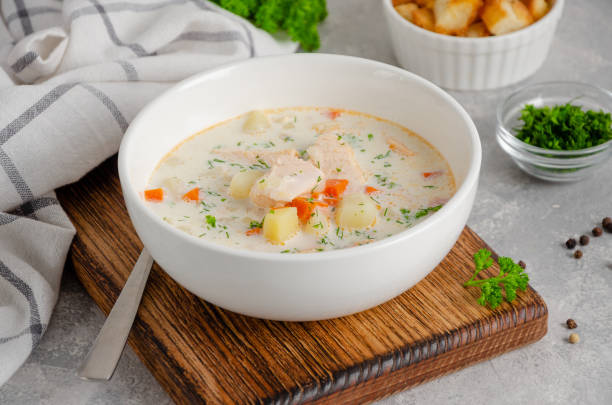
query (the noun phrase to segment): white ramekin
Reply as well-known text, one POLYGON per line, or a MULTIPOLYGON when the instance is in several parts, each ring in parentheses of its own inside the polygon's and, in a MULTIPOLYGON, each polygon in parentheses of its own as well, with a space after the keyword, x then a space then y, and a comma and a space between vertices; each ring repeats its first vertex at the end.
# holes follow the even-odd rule
POLYGON ((364 310, 393 298, 420 281, 442 260, 455 243, 465 225, 475 197, 481 160, 481 147, 476 127, 464 109, 449 95, 433 84, 403 69, 368 60, 337 55, 297 54, 285 56, 256 58, 200 74, 176 85, 145 107, 132 122, 123 139, 119 153, 119 173, 124 196, 130 217, 141 240, 157 262, 172 278, 195 294, 212 303, 235 312, 268 319, 298 321, 333 318, 364 310), (194 237, 173 227, 154 214, 144 203, 141 195, 152 172, 161 158, 176 145, 197 131, 256 108, 292 107, 315 106, 339 107, 365 112, 400 123, 419 133, 444 155, 453 171, 457 185, 457 192, 438 212, 411 228, 383 240, 361 246, 319 253, 285 254, 241 250, 194 237))
POLYGON ((533 74, 541 67, 547 56, 564 6, 564 0, 555 0, 554 5, 546 16, 528 27, 509 34, 483 38, 473 38, 457 37, 435 33, 421 28, 401 17, 394 9, 391 0, 382 0, 384 12, 389 29, 395 55, 400 65, 406 69, 423 77, 445 88, 455 90, 481 90, 497 88, 517 83, 533 74))

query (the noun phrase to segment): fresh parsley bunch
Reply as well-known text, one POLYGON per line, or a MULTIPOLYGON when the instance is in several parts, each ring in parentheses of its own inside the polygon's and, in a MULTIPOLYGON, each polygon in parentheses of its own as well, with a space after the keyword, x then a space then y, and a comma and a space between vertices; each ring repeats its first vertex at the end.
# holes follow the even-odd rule
POLYGON ((475 280, 476 276, 483 270, 487 269, 493 265, 492 253, 485 249, 480 249, 474 256, 474 260, 476 269, 472 277, 464 285, 465 287, 474 286, 481 288, 481 295, 478 300, 478 303, 483 306, 489 305, 493 310, 502 303, 504 298, 503 291, 507 301, 511 302, 515 300, 517 288, 524 292, 529 282, 529 278, 522 267, 517 264, 511 259, 507 257, 499 257, 498 262, 500 268, 500 272, 497 276, 486 279, 475 280))
POLYGON ((250 20, 257 26, 268 32, 274 33, 280 30, 285 30, 293 41, 299 42, 304 50, 311 51, 318 49, 320 45, 319 35, 316 26, 327 17, 326 0, 211 0, 227 10, 250 20))
POLYGON ((568 103, 551 107, 546 106, 538 108, 532 105, 527 105, 522 109, 520 119, 525 124, 518 129, 517 138, 531 145, 546 149, 559 150, 579 150, 599 145, 612 139, 612 121, 611 114, 601 111, 597 112, 591 110, 583 111, 582 107, 568 103))

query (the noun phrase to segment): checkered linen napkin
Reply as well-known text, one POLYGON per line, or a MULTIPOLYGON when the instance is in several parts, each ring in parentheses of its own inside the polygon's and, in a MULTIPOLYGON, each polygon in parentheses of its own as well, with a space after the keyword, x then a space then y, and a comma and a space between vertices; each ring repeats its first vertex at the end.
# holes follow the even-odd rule
POLYGON ((2 19, 0 23, 0 198, 0 386, 23 364, 44 333, 57 298, 61 275, 67 252, 75 231, 52 192, 55 188, 75 181, 117 151, 122 136, 130 121, 143 105, 175 81, 219 65, 256 56, 295 52, 295 45, 277 40, 243 20, 203 0, 66 0, 0 0, 2 19))

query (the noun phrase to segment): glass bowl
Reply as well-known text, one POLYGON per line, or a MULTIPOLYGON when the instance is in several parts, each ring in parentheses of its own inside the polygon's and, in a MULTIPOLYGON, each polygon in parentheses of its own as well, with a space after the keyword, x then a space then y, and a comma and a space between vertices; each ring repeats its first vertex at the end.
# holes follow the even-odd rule
POLYGON ((497 128, 496 132, 497 140, 502 149, 506 152, 523 171, 535 177, 545 180, 559 182, 575 181, 588 177, 595 169, 603 164, 612 154, 612 141, 586 149, 567 151, 545 149, 527 144, 516 137, 516 129, 522 127, 521 111, 526 104, 531 104, 537 107, 561 105, 568 103, 583 106, 584 110, 612 112, 612 93, 603 89, 583 83, 571 82, 550 82, 526 86, 512 94, 497 107, 497 128))

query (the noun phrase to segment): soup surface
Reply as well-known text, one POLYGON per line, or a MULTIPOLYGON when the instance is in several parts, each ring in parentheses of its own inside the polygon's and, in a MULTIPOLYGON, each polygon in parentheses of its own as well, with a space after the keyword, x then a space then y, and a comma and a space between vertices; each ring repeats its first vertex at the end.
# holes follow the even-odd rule
POLYGON ((147 205, 161 218, 173 226, 195 237, 238 248, 269 252, 292 253, 316 252, 355 246, 386 238, 413 226, 441 208, 455 192, 455 182, 448 164, 438 151, 418 135, 395 123, 359 112, 325 108, 305 107, 250 112, 207 129, 184 141, 164 158, 153 173, 144 196, 147 205))

